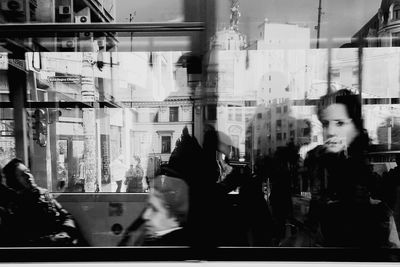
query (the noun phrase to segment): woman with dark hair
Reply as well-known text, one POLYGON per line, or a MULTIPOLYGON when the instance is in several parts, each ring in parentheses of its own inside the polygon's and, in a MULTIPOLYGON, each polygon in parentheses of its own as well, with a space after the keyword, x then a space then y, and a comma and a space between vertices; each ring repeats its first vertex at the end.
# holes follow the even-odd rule
POLYGON ((399 247, 400 243, 392 213, 385 203, 371 198, 371 193, 374 189, 371 185, 372 176, 366 156, 369 140, 367 133, 363 127, 359 97, 348 90, 344 89, 323 96, 318 105, 318 116, 323 128, 323 137, 324 143, 309 152, 306 159, 305 164, 310 180, 312 198, 310 204, 309 218, 312 228, 319 233, 317 240, 324 246, 355 247, 399 247))
POLYGON ((48 191, 36 185, 33 176, 21 160, 15 158, 8 163, 3 169, 5 181, 8 188, 7 191, 11 197, 7 212, 7 220, 1 223, 6 228, 7 236, 2 236, 2 245, 11 246, 63 246, 82 245, 82 240, 74 220, 70 214, 50 195, 48 191))

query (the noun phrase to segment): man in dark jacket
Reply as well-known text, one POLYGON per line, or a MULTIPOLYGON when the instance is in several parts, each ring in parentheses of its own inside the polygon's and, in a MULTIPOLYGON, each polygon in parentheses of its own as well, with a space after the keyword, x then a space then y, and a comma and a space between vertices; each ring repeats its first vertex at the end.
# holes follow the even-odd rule
POLYGON ((3 172, 7 186, 2 186, 1 190, 7 193, 7 198, 2 197, 1 209, 2 213, 1 230, 0 234, 4 234, 0 239, 2 240, 1 245, 6 246, 68 246, 78 244, 78 233, 75 222, 71 215, 51 196, 47 190, 39 187, 35 184, 34 178, 27 167, 18 159, 13 159, 3 168, 3 172))

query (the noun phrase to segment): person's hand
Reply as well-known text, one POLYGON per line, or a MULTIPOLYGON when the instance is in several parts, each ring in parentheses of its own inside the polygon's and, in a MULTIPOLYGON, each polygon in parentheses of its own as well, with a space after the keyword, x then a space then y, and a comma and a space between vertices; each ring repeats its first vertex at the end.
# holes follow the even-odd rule
POLYGON ((61 232, 56 234, 51 237, 52 241, 57 243, 61 245, 64 244, 64 245, 72 243, 73 240, 72 239, 68 233, 64 232, 61 232))
POLYGON ((347 157, 347 144, 345 139, 341 138, 334 136, 336 137, 331 137, 326 140, 325 139, 324 146, 326 148, 327 152, 335 153, 339 153, 343 151, 347 157))

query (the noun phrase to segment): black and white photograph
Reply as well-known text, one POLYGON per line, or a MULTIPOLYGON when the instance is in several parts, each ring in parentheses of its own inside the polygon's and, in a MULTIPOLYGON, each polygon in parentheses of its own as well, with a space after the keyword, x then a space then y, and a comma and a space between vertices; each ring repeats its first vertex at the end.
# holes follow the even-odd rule
POLYGON ((51 263, 122 264, 183 262, 196 264, 229 262, 266 263, 389 263, 400 262, 400 0, 14 0, 0 0, 0 263, 51 263))

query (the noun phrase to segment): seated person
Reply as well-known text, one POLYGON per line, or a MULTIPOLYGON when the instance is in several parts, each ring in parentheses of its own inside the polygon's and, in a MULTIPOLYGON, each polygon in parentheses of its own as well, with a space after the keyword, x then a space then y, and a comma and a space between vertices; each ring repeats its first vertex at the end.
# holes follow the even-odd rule
POLYGON ((50 195, 48 191, 36 185, 33 176, 21 160, 14 158, 2 169, 7 187, 3 185, 2 191, 5 191, 10 196, 7 201, 3 201, 3 210, 1 225, 3 235, 0 239, 2 240, 1 245, 6 246, 62 246, 79 245, 79 234, 74 220, 70 214, 50 195))
POLYGON ((182 179, 164 175, 160 175, 151 181, 150 186, 150 190, 147 202, 147 206, 137 220, 127 230, 123 239, 119 245, 159 246, 185 246, 189 245, 189 238, 185 228, 189 207, 188 185, 182 179), (133 242, 129 239, 135 239, 133 242), (140 233, 136 233, 138 230, 140 233))

